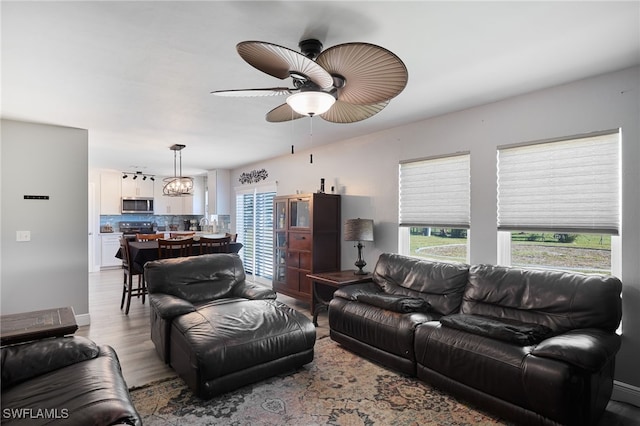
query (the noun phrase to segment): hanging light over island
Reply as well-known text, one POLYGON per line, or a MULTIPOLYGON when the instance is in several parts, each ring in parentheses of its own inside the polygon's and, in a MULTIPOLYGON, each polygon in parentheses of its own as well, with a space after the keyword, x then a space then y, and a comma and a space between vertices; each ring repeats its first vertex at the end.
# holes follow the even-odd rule
POLYGON ((164 178, 163 195, 176 197, 193 195, 193 178, 190 177, 182 176, 182 156, 181 151, 187 146, 180 144, 175 144, 170 147, 170 150, 174 151, 174 177, 164 178), (177 156, 178 152, 180 153, 179 166, 179 176, 177 172, 177 156))

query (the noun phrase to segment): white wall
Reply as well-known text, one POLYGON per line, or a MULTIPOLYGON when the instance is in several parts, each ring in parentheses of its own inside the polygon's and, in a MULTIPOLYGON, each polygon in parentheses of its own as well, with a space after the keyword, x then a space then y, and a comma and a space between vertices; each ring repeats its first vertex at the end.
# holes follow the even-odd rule
MULTIPOLYGON (((342 196, 342 218, 373 218, 375 223, 375 242, 367 245, 364 255, 370 270, 381 252, 398 252, 397 211, 398 187, 398 165, 399 161, 461 151, 471 151, 471 230, 470 263, 496 263, 497 251, 496 206, 496 150, 499 145, 567 136, 622 127, 622 147, 623 192, 622 215, 622 278, 624 285, 623 310, 624 331, 622 348, 617 358, 616 379, 640 389, 640 372, 637 368, 637 361, 640 357, 640 316, 633 313, 640 308, 640 131, 640 68, 636 67, 516 97, 362 137, 312 149, 314 163, 309 165, 309 152, 301 152, 233 170, 231 182, 238 182, 239 174, 255 169, 267 168, 270 180, 278 181, 278 195, 315 191, 320 187, 320 178, 325 177, 327 192, 333 184, 342 196)), ((342 268, 351 268, 357 254, 350 243, 342 242, 342 268)), ((393 108, 393 100, 388 107, 393 108)))
POLYGON ((81 323, 88 322, 88 214, 88 130, 22 122, 2 119, 1 165, 2 202, 1 209, 1 278, 0 289, 2 314, 8 314, 57 307, 72 306, 81 323), (31 231, 31 242, 16 242, 16 231, 31 231), (48 195, 50 200, 25 200, 23 195, 48 195))

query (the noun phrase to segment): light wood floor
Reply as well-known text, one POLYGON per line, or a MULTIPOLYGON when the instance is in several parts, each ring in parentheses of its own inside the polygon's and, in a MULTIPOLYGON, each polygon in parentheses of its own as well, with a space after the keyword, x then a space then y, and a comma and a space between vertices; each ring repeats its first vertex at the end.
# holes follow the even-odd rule
MULTIPOLYGON (((80 327, 76 334, 87 337, 98 343, 112 346, 116 351, 120 360, 125 379, 129 387, 140 386, 157 380, 177 375, 158 358, 153 344, 150 339, 150 329, 149 320, 150 316, 148 300, 143 306, 140 299, 132 299, 129 315, 125 315, 120 309, 122 285, 122 270, 112 269, 89 274, 89 306, 91 325, 80 327)), ((628 404, 611 401, 604 416, 598 426, 640 426, 640 408, 628 404)), ((309 305, 278 293, 278 299, 310 317, 309 305)), ((318 338, 327 336, 329 332, 326 312, 319 315, 317 333, 318 338)))

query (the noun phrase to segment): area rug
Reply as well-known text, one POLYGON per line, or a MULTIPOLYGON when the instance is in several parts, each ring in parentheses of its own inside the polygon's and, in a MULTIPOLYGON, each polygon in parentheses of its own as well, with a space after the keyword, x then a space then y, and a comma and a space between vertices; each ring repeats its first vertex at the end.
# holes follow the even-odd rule
POLYGON ((296 372, 275 377, 208 400, 202 400, 194 396, 180 378, 173 378, 131 390, 131 397, 146 426, 165 425, 286 425, 306 426, 317 425, 443 425, 501 425, 505 424, 495 417, 467 406, 445 393, 431 387, 417 379, 387 369, 358 356, 342 348, 328 337, 316 341, 314 361, 296 372))

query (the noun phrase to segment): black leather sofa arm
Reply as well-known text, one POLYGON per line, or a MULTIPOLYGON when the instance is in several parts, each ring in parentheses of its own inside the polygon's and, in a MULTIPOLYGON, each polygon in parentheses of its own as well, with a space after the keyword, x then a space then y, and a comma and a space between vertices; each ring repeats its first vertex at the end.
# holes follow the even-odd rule
POLYGON ((597 329, 577 329, 546 339, 539 344, 530 354, 542 357, 557 359, 579 367, 590 372, 598 372, 607 362, 610 358, 614 357, 621 345, 621 338, 616 334, 597 329))
POLYGON ((195 306, 190 302, 184 299, 178 298, 178 297, 163 293, 155 293, 150 296, 150 303, 155 310, 162 319, 171 319, 177 316, 196 311, 195 306))
POLYGON ((78 336, 50 339, 46 339, 23 344, 3 347, 1 351, 2 379, 2 390, 6 389, 27 380, 64 367, 97 357, 100 351, 96 344, 90 340, 83 337, 78 336))
POLYGON ((353 301, 357 301, 359 295, 366 294, 370 295, 373 294, 384 294, 382 290, 373 282, 365 282, 367 283, 353 284, 341 287, 334 292, 334 297, 338 297, 344 299, 353 301))
POLYGON ((275 292, 270 288, 253 283, 244 281, 233 287, 232 291, 233 297, 238 297, 255 300, 258 299, 273 299, 275 300, 277 296, 275 292))

